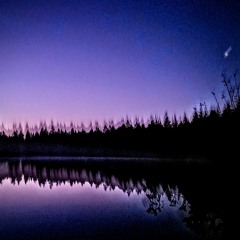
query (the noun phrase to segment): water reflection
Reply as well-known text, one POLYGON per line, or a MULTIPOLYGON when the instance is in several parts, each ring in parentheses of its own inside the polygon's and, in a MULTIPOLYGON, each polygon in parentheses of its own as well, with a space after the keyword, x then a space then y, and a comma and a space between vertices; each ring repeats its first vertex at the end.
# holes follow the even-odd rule
MULTIPOLYGON (((139 209, 134 209, 135 213, 141 208, 154 219, 164 213, 170 214, 173 216, 177 215, 187 227, 197 235, 178 235, 179 239, 196 239, 200 238, 207 239, 223 239, 223 206, 219 197, 221 192, 219 186, 221 183, 216 175, 217 182, 212 177, 213 169, 209 166, 184 164, 160 163, 156 161, 151 163, 144 161, 117 161, 103 160, 95 161, 83 160, 79 161, 67 160, 24 160, 0 161, 0 185, 7 179, 14 185, 18 185, 23 182, 26 184, 33 182, 42 188, 59 186, 67 184, 71 186, 77 185, 84 186, 88 184, 93 188, 97 189, 101 188, 104 191, 114 191, 118 190, 130 198, 135 195, 141 197, 142 208, 137 205, 139 209), (204 178, 202 176, 204 169, 204 178)), ((153 236, 158 236, 159 232, 155 232, 153 236)), ((146 239, 142 234, 140 239, 146 239)), ((121 198, 118 198, 119 203, 121 198)), ((169 223, 170 225, 175 223, 169 223)))

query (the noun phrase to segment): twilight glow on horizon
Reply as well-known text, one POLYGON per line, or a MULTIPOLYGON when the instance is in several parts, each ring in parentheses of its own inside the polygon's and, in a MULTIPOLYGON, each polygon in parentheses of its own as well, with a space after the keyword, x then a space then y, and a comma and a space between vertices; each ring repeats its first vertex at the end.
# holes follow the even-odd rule
POLYGON ((162 116, 167 109, 170 116, 173 114, 182 115, 184 111, 191 113, 193 107, 203 101, 209 104, 214 102, 210 92, 221 90, 221 72, 226 69, 232 72, 240 68, 240 4, 239 0, 207 1, 132 0, 90 0, 26 1, 0 0, 0 122, 9 125, 27 122, 31 125, 44 121, 86 123, 97 120, 101 122, 111 119, 117 121, 126 116, 147 118, 152 114, 162 116), (231 45, 231 50, 226 58, 224 54, 231 45))

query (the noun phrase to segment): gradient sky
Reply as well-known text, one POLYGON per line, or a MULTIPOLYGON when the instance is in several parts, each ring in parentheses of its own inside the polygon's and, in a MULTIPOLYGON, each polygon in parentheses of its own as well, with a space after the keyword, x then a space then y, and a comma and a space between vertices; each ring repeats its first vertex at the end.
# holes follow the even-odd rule
POLYGON ((146 118, 151 114, 163 115, 166 110, 171 114, 181 114, 185 111, 191 112, 193 107, 201 101, 212 102, 211 91, 220 89, 221 72, 225 69, 232 71, 240 68, 240 1, 202 0, 156 1, 146 0, 139 1, 129 0, 63 1, 59 0, 51 1, 24 1, 0 0, 0 121, 7 125, 17 122, 39 123, 40 120, 80 123, 82 121, 86 124, 90 121, 109 119, 119 120, 127 115, 131 117, 137 116, 146 118), (233 49, 225 60, 224 53, 230 45, 233 49))

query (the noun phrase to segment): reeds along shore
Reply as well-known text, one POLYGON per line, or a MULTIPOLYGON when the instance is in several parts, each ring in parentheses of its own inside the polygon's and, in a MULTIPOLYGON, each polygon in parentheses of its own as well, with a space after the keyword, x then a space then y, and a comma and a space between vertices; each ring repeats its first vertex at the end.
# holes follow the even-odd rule
POLYGON ((223 155, 234 154, 237 148, 240 130, 240 84, 236 73, 229 77, 225 74, 222 75, 223 80, 224 90, 220 99, 213 91, 212 93, 217 105, 209 108, 205 103, 200 103, 198 107, 195 107, 191 119, 185 114, 178 119, 175 114, 171 119, 166 112, 162 120, 158 117, 151 116, 146 123, 137 118, 133 120, 127 117, 117 124, 111 121, 100 126, 98 122, 91 124, 86 128, 83 124, 79 127, 72 124, 68 127, 63 125, 51 123, 49 127, 45 123, 41 123, 39 127, 31 128, 26 124, 25 130, 20 126, 13 125, 12 134, 8 135, 3 125, 0 134, 0 156, 21 156, 44 155, 90 155, 94 156, 117 155, 123 155, 123 156, 140 154, 164 156, 194 156, 223 155))

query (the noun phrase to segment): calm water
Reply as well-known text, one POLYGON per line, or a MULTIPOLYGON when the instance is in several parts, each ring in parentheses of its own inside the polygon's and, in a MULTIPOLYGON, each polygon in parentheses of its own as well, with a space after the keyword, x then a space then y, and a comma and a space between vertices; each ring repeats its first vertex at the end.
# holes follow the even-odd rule
POLYGON ((213 165, 199 162, 195 163, 170 161, 130 159, 17 159, 13 160, 0 160, 0 239, 13 239, 134 239, 223 239, 223 201, 221 197, 223 186, 220 176, 222 172, 213 165))

